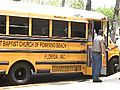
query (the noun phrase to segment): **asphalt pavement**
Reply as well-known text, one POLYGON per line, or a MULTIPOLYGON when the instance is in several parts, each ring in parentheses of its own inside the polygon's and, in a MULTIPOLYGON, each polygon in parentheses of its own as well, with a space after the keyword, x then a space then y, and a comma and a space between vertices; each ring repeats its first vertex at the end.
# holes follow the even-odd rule
POLYGON ((101 83, 93 83, 91 78, 88 78, 82 77, 78 75, 56 75, 51 76, 49 75, 40 77, 42 76, 35 77, 37 76, 35 76, 34 80, 36 79, 38 80, 37 82, 33 82, 29 84, 25 85, 21 85, 15 86, 4 85, 0 87, 0 90, 62 90, 62 89, 66 90, 64 89, 69 90, 83 90, 81 89, 88 90, 86 89, 91 90, 106 90, 104 89, 108 90, 119 89, 120 87, 120 79, 119 81, 120 76, 120 72, 117 73, 110 76, 104 76, 99 78, 103 80, 103 82, 101 83), (37 79, 41 77, 43 80, 40 79, 38 79, 40 80, 37 79))

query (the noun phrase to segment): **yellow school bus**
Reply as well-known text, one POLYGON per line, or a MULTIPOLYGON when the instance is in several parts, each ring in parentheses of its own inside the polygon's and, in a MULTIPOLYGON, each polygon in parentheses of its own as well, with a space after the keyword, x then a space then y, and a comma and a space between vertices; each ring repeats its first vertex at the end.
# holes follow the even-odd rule
MULTIPOLYGON (((99 28, 105 30, 105 28, 107 24, 107 18, 103 15, 98 13, 81 10, 67 9, 69 8, 52 7, 42 6, 31 4, 11 2, 11 4, 9 3, 1 4, 0 7, 0 75, 7 75, 9 80, 12 84, 24 84, 28 82, 29 81, 32 74, 43 73, 71 73, 80 72, 84 74, 85 75, 92 75, 91 60, 91 48, 93 40, 95 36, 95 35, 94 31, 98 32, 99 28), (92 38, 89 40, 90 33, 92 38)), ((115 72, 114 71, 115 65, 118 64, 116 61, 118 57, 118 51, 114 49, 114 53, 113 51, 108 52, 108 58, 103 58, 102 72, 101 73, 107 74, 106 72, 108 65, 109 67, 110 74, 115 72), (110 64, 106 63, 109 62, 110 64), (105 60, 108 59, 108 61, 105 60)), ((109 45, 113 45, 112 41, 107 37, 107 40, 109 45)))

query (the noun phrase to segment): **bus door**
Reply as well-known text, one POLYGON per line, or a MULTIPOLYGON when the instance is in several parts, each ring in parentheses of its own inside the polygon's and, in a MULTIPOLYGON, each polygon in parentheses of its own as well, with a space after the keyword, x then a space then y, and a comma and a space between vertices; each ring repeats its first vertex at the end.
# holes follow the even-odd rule
MULTIPOLYGON (((107 27, 106 29, 107 22, 105 22, 101 20, 102 21, 94 21, 94 29, 96 34, 98 34, 98 33, 100 29, 103 30, 103 36, 105 41, 104 44, 107 49, 108 41, 108 37, 107 33, 108 35, 107 31, 107 27)), ((104 56, 104 54, 102 54, 102 66, 101 73, 102 75, 106 75, 107 71, 107 67, 106 66, 107 62, 106 61, 107 57, 104 56)), ((108 56, 108 53, 106 53, 106 56, 108 56)), ((95 36, 95 35, 94 34, 94 36, 95 36)))
POLYGON ((94 31, 94 22, 93 21, 89 21, 88 28, 88 61, 87 65, 90 66, 92 66, 92 48, 94 35, 93 33, 94 31))
MULTIPOLYGON (((92 67, 92 47, 94 39, 97 35, 100 29, 103 30, 104 33, 105 28, 103 27, 105 26, 103 22, 101 21, 89 21, 88 30, 88 61, 87 65, 88 67, 92 67)), ((105 73, 106 75, 106 67, 104 66, 106 66, 105 62, 106 64, 106 61, 104 57, 103 56, 102 54, 102 68, 101 73, 104 74, 105 73)), ((107 36, 106 35, 105 40, 107 40, 107 36)), ((105 34, 103 34, 103 35, 104 35, 105 34)), ((107 43, 106 44, 107 46, 107 43)))
POLYGON ((92 48, 94 37, 94 21, 89 21, 88 26, 88 36, 87 49, 88 47, 87 52, 87 68, 86 75, 92 75, 92 48))

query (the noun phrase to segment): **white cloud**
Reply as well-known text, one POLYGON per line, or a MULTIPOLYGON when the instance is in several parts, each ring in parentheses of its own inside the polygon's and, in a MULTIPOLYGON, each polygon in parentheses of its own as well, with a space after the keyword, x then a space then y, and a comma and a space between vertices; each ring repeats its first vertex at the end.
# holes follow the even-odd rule
POLYGON ((92 0, 92 6, 93 8, 102 7, 112 7, 110 6, 114 7, 115 5, 115 1, 117 0, 92 0))

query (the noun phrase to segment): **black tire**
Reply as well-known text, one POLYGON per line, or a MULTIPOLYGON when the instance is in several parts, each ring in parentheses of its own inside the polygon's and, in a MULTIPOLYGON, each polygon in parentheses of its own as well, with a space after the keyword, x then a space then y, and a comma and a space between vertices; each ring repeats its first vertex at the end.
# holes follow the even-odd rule
POLYGON ((117 67, 119 63, 118 58, 112 58, 108 63, 108 74, 111 75, 117 72, 117 67))
POLYGON ((30 81, 31 73, 31 69, 30 65, 24 62, 20 62, 18 63, 17 63, 11 67, 10 71, 9 72, 8 78, 11 84, 16 85, 20 84, 24 84, 28 83, 29 79, 30 81))

